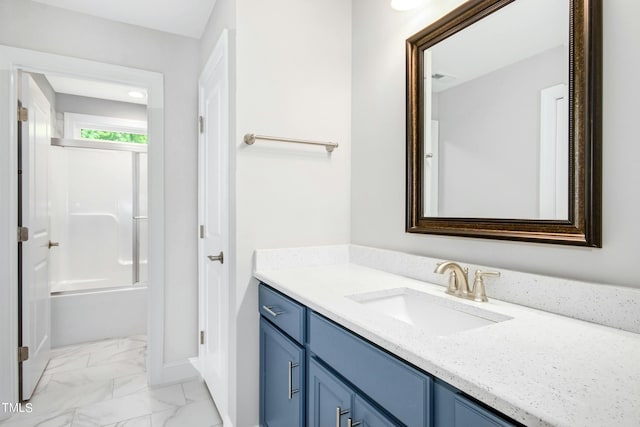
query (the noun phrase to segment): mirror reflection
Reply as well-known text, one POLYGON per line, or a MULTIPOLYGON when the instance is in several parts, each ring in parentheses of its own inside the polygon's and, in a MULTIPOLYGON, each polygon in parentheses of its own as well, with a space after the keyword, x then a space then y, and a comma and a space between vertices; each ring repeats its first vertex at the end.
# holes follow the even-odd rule
POLYGON ((424 123, 422 217, 498 218, 567 220, 569 216, 569 112, 568 83, 570 0, 517 0, 424 51, 423 75, 424 81, 424 123))

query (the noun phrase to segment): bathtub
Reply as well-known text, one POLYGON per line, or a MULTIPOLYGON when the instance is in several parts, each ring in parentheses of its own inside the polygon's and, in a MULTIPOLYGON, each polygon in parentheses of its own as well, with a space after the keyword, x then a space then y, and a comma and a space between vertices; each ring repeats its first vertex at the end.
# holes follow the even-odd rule
POLYGON ((52 347, 56 347, 117 337, 142 334, 147 334, 147 313, 148 299, 146 286, 129 287, 81 292, 68 292, 51 295, 51 339, 52 347))

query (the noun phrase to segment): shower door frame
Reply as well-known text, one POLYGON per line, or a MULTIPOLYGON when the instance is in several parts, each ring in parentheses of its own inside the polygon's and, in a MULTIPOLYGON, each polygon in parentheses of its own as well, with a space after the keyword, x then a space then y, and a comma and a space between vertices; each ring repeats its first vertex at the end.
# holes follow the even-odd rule
POLYGON ((147 121, 114 117, 101 116, 90 114, 64 112, 64 135, 69 137, 52 139, 52 146, 93 150, 101 150, 130 152, 132 165, 132 279, 131 284, 125 284, 92 288, 86 290, 52 291, 52 295, 81 292, 91 292, 103 290, 119 289, 130 287, 147 286, 148 278, 143 283, 140 279, 140 220, 148 220, 148 208, 147 215, 140 216, 140 155, 145 153, 148 157, 148 144, 141 144, 88 139, 81 137, 81 129, 85 127, 104 129, 116 132, 135 133, 143 133, 148 136, 148 125, 147 121))
MULTIPOLYGON (((147 370, 149 383, 153 385, 176 381, 192 374, 192 369, 187 363, 178 365, 174 362, 165 363, 164 352, 165 227, 164 198, 164 100, 163 96, 164 74, 75 58, 0 45, 0 122, 0 198, 3 202, 0 209, 0 402, 18 402, 18 317, 17 294, 18 269, 17 218, 18 204, 17 189, 17 79, 18 71, 58 73, 97 80, 114 81, 144 88, 148 91, 147 118, 150 144, 148 148, 149 200, 149 231, 148 344, 147 370)), ((4 414, 0 413, 1 420, 4 414)))

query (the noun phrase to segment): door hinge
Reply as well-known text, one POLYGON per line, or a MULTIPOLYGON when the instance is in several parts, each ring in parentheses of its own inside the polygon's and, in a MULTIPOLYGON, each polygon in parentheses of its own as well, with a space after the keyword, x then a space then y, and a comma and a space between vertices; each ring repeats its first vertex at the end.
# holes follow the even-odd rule
POLYGON ((204 225, 200 225, 199 230, 199 236, 202 240, 205 236, 205 227, 204 225))
POLYGON ((28 110, 28 109, 24 107, 18 107, 18 121, 20 122, 24 122, 28 121, 28 115, 29 117, 28 110))
POLYGON ((28 241, 29 237, 29 229, 26 227, 18 227, 18 242, 20 243, 28 241))
POLYGON ((29 347, 25 346, 18 348, 18 362, 21 363, 28 360, 29 358, 29 347))
POLYGON ((204 120, 203 116, 199 116, 199 131, 200 133, 204 133, 204 120))
POLYGON ((200 332, 200 343, 201 345, 204 344, 205 338, 205 333, 202 329, 200 332))

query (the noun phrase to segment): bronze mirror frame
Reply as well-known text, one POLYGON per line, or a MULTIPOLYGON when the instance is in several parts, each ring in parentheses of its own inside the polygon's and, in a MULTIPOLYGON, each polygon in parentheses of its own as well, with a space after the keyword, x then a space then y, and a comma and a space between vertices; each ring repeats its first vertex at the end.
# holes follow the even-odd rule
POLYGON ((447 235, 596 247, 601 247, 601 157, 602 27, 602 0, 570 0, 569 77, 569 220, 559 220, 428 217, 422 216, 422 203, 423 185, 422 180, 423 136, 423 52, 430 47, 516 0, 470 0, 406 40, 407 76, 407 175, 406 232, 413 233, 447 235))

